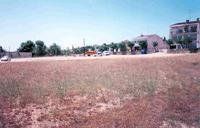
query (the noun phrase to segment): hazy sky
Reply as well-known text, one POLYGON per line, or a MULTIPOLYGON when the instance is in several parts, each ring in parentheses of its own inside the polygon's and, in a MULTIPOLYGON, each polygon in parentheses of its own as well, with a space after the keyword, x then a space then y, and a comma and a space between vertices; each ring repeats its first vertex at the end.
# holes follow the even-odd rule
POLYGON ((18 48, 21 42, 28 40, 43 40, 48 46, 54 42, 58 44, 63 48, 74 46, 83 46, 82 41, 84 37, 86 40, 86 44, 99 44, 111 42, 117 42, 128 39, 130 40, 139 35, 144 34, 157 34, 163 37, 164 36, 168 37, 169 29, 169 25, 178 22, 184 21, 190 18, 194 20, 198 17, 200 17, 200 0, 0 0, 0 43, 6 50, 10 47, 12 51, 18 48))

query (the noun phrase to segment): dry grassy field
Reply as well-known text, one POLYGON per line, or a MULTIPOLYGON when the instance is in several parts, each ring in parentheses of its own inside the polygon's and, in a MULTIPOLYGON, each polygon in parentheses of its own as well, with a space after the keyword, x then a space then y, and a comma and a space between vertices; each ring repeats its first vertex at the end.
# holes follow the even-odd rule
POLYGON ((181 56, 135 57, 129 57, 125 56, 96 59, 70 59, 66 60, 60 59, 45 61, 18 61, 7 63, 0 63, 0 128, 188 128, 200 128, 200 54, 186 54, 181 56))

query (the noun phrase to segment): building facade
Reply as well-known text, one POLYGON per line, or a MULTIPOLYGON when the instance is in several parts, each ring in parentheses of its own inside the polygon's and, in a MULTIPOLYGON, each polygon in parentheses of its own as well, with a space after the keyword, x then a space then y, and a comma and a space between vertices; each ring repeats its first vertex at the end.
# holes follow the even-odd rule
POLYGON ((188 38, 191 39, 192 43, 193 46, 197 48, 200 48, 200 21, 198 17, 196 21, 192 21, 186 20, 186 22, 177 23, 170 26, 170 39, 172 39, 176 44, 177 40, 179 40, 184 38, 188 38))
POLYGON ((151 34, 153 35, 142 35, 135 38, 134 37, 135 46, 138 46, 139 48, 139 43, 142 41, 147 41, 147 52, 151 52, 150 53, 155 51, 155 48, 153 46, 153 42, 157 42, 158 43, 157 47, 158 51, 165 50, 163 49, 168 49, 169 47, 165 41, 163 41, 163 39, 159 36, 155 34, 151 34))

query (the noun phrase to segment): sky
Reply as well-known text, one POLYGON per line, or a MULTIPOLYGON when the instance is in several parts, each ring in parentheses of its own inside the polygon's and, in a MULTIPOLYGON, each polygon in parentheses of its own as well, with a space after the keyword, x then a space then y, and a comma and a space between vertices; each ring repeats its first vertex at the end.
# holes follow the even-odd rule
POLYGON ((159 36, 168 38, 169 34, 169 26, 175 23, 185 21, 186 19, 195 20, 200 16, 200 0, 0 0, 0 44, 5 49, 16 50, 22 42, 29 40, 35 41, 40 40, 44 41, 47 46, 49 46, 53 43, 56 43, 64 48, 75 46, 83 46, 83 39, 85 39, 86 45, 100 44, 114 42, 119 42, 123 40, 130 40, 142 34, 158 34, 159 36))

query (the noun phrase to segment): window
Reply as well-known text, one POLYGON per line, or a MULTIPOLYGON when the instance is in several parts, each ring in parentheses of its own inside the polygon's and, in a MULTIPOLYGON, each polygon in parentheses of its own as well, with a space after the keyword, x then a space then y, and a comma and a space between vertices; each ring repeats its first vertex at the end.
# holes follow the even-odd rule
POLYGON ((193 32, 197 32, 197 26, 191 26, 191 27, 190 31, 193 32))
POLYGON ((183 33, 183 30, 182 29, 178 29, 177 31, 178 35, 179 33, 183 33))
POLYGON ((189 27, 187 26, 184 27, 184 31, 185 33, 189 32, 189 27))

